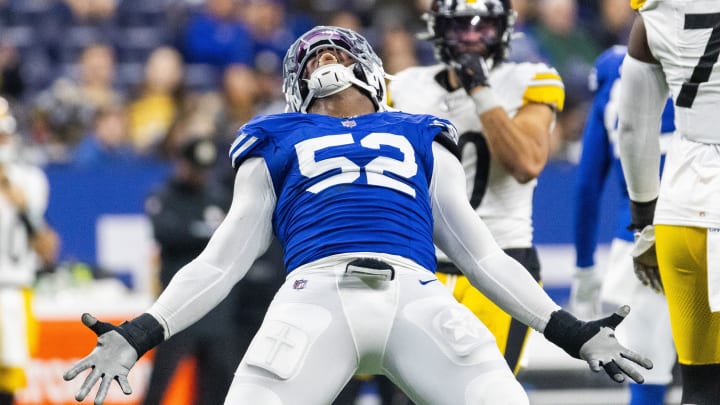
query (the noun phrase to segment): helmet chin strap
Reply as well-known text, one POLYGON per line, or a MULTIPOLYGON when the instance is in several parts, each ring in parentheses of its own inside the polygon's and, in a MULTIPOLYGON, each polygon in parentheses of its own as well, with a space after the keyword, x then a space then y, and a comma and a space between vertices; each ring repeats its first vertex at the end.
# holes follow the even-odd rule
POLYGON ((322 98, 330 96, 346 89, 354 84, 364 89, 368 90, 368 86, 364 83, 355 77, 353 72, 354 64, 347 67, 339 63, 333 63, 324 65, 313 71, 310 77, 307 81, 309 92, 300 109, 301 112, 305 112, 311 101, 315 98, 322 98))

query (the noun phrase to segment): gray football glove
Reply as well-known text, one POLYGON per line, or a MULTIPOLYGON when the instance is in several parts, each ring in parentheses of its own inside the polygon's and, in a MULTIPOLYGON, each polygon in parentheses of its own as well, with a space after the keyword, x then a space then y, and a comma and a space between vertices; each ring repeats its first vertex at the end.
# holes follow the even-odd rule
POLYGON ((644 383, 644 377, 634 368, 633 363, 650 370, 653 366, 651 360, 624 347, 615 338, 614 331, 617 325, 626 317, 631 308, 626 305, 621 307, 613 314, 607 317, 587 322, 579 320, 567 311, 561 310, 553 312, 544 332, 545 337, 550 341, 560 347, 573 357, 585 360, 593 371, 597 372, 603 369, 615 382, 624 382, 627 376, 639 383, 644 383))
POLYGON ((641 283, 660 293, 663 293, 663 285, 660 277, 655 245, 654 225, 647 225, 639 232, 635 232, 634 236, 635 240, 631 254, 633 259, 634 271, 641 283))
POLYGON ((602 279, 598 272, 594 266, 583 268, 576 268, 571 285, 570 296, 568 306, 570 312, 583 319, 591 319, 601 315, 601 308, 600 293, 602 285, 602 279))
POLYGON ((655 238, 653 222, 657 199, 646 202, 642 202, 630 201, 631 224, 627 228, 633 231, 635 242, 631 253, 633 260, 635 274, 642 283, 656 291, 662 293, 663 288, 659 272, 655 246, 655 238))
POLYGON ((162 327, 151 315, 146 314, 117 326, 104 322, 99 321, 90 314, 84 313, 81 318, 82 323, 93 331, 98 337, 96 346, 89 355, 82 359, 64 374, 63 378, 67 381, 74 379, 79 373, 87 369, 92 369, 74 398, 79 402, 84 400, 99 379, 100 385, 94 400, 95 405, 103 404, 112 381, 116 380, 124 393, 128 395, 133 393, 127 378, 128 373, 139 357, 151 348, 160 343, 163 339, 162 327))

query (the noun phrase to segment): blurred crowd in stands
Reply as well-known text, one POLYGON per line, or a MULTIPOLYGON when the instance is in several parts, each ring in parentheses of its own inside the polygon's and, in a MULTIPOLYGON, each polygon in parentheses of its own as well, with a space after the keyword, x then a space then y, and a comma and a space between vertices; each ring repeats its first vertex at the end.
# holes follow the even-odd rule
MULTIPOLYGON (((362 32, 370 39, 391 74, 411 65, 433 63, 431 44, 417 40, 414 35, 425 30, 421 15, 430 3, 424 0, 0 0, 0 95, 9 99, 20 126, 29 159, 38 164, 54 163, 92 165, 111 160, 167 159, 188 136, 208 136, 224 151, 240 125, 256 114, 283 111, 284 102, 281 90, 282 59, 287 48, 298 35, 317 24, 346 26, 362 32)), ((632 15, 627 0, 512 0, 518 16, 512 48, 511 60, 544 61, 558 69, 566 85, 566 109, 558 118, 553 158, 573 160, 572 146, 579 138, 591 94, 587 85, 593 61, 609 45, 625 43, 632 15)), ((219 165, 229 163, 220 158, 219 165)))

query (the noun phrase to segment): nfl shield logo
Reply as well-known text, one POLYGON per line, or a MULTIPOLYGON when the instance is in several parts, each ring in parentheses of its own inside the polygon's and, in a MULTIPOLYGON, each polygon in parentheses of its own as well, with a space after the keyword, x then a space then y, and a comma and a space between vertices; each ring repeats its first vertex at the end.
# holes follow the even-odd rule
POLYGON ((341 122, 344 127, 350 128, 354 127, 357 125, 355 121, 353 120, 346 120, 341 122))
POLYGON ((304 289, 307 283, 307 280, 303 279, 297 279, 299 280, 295 280, 293 285, 293 289, 299 290, 300 289, 304 289))

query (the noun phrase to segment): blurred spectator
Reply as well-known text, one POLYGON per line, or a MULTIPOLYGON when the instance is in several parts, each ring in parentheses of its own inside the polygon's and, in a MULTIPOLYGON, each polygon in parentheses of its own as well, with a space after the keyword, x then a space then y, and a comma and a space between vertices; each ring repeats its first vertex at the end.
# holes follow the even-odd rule
POLYGON ((357 32, 362 32, 363 28, 362 23, 358 15, 349 11, 345 10, 340 10, 328 17, 327 23, 328 25, 340 27, 350 29, 357 32))
POLYGON ((591 21, 589 25, 592 35, 597 41, 603 49, 605 49, 617 44, 626 44, 629 36, 630 29, 632 25, 634 14, 628 1, 624 0, 599 0, 598 5, 599 11, 598 16, 591 21))
POLYGON ((109 19, 114 15, 118 1, 116 0, 94 0, 90 1, 86 0, 64 0, 75 18, 80 21, 105 20, 109 19))
POLYGON ((113 86, 115 78, 115 73, 116 63, 113 48, 107 44, 97 44, 86 47, 80 58, 80 63, 79 70, 80 77, 78 84, 85 102, 90 104, 96 108, 118 102, 122 97, 113 86))
POLYGON ((216 125, 219 136, 226 138, 228 147, 235 139, 237 130, 256 114, 257 99, 259 90, 255 72, 249 67, 242 65, 234 65, 228 67, 224 72, 222 93, 224 100, 223 107, 216 118, 216 125))
POLYGON ((150 152, 163 140, 177 116, 182 105, 185 91, 183 85, 183 67, 182 59, 178 51, 170 47, 160 47, 153 51, 145 64, 144 77, 138 93, 129 105, 130 130, 130 137, 134 147, 140 153, 150 152))
POLYGON ((380 48, 380 56, 382 59, 386 73, 392 74, 409 67, 418 65, 419 62, 415 50, 415 39, 407 30, 400 26, 387 27, 382 33, 380 48))
POLYGON ((219 113, 223 108, 223 96, 216 92, 208 92, 204 93, 188 93, 175 120, 164 138, 156 150, 157 157, 172 159, 183 143, 191 136, 205 137, 212 138, 217 132, 217 117, 219 113))
POLYGON ((21 60, 20 55, 15 47, 10 44, 0 41, 0 95, 13 100, 18 100, 22 97, 25 85, 21 73, 21 60))
POLYGON ((595 59, 599 54, 601 49, 595 40, 589 34, 583 26, 578 24, 576 0, 539 0, 538 5, 538 22, 534 28, 533 33, 538 42, 543 53, 551 64, 557 68, 565 83, 569 103, 589 100, 591 95, 587 89, 587 79, 595 59))
POLYGON ((123 94, 114 88, 115 70, 115 61, 112 48, 106 44, 95 44, 84 49, 78 62, 76 75, 71 72, 55 81, 49 88, 41 92, 33 102, 31 116, 32 138, 35 143, 49 145, 46 149, 50 160, 62 160, 66 158, 66 151, 79 143, 83 135, 92 127, 96 111, 100 108, 121 103, 124 98, 123 94))
MULTIPOLYGON (((228 66, 224 73, 222 93, 223 99, 222 107, 215 116, 215 142, 221 152, 229 151, 230 146, 236 138, 238 129, 256 114, 258 105, 259 87, 256 79, 257 75, 252 69, 243 65, 228 66)), ((221 159, 217 165, 218 179, 231 189, 234 181, 234 171, 228 170, 227 161, 221 159)))
POLYGON ((570 144, 577 141, 581 134, 589 103, 592 95, 588 89, 587 79, 593 66, 595 58, 599 55, 601 48, 578 21, 576 0, 541 0, 537 3, 539 19, 532 32, 539 44, 541 51, 551 65, 555 66, 563 78, 565 89, 566 99, 564 111, 558 115, 558 121, 555 128, 556 134, 555 140, 559 140, 559 144, 552 146, 554 157, 566 158, 568 153, 567 148, 570 144))
POLYGON ((238 16, 249 29, 254 44, 252 65, 260 72, 272 74, 279 74, 282 70, 282 61, 285 53, 296 37, 296 33, 293 31, 292 22, 287 20, 283 0, 241 0, 238 16))
POLYGON ((260 108, 266 111, 265 107, 276 110, 276 103, 284 98, 281 92, 282 61, 288 48, 298 36, 314 25, 312 21, 291 13, 286 9, 286 0, 239 0, 238 16, 249 29, 253 44, 253 63, 259 88, 258 102, 265 106, 260 108))
POLYGON ((516 20, 510 46, 510 53, 508 56, 508 60, 516 62, 547 62, 541 53, 539 44, 534 35, 531 28, 531 24, 536 15, 536 2, 528 0, 511 0, 512 7, 516 12, 516 20))
POLYGON ((107 165, 131 162, 138 158, 132 147, 128 133, 128 120, 126 108, 120 104, 101 107, 97 112, 94 127, 73 150, 71 163, 81 167, 92 167, 96 165, 107 165))
POLYGON ((253 65, 253 46, 248 28, 237 18, 234 0, 206 0, 203 9, 190 15, 184 34, 183 54, 186 62, 196 64, 209 64, 219 68, 223 68, 228 65, 237 63, 249 65, 253 65))

